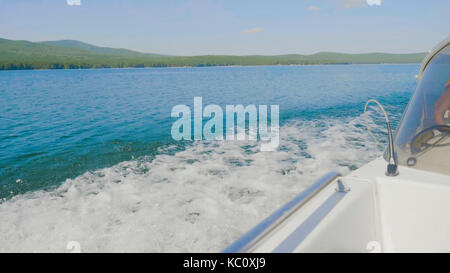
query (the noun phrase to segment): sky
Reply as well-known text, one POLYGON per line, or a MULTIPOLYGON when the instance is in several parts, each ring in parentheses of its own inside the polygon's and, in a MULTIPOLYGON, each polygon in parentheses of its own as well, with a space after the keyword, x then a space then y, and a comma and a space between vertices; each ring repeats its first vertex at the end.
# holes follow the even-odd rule
POLYGON ((379 52, 401 53, 422 52, 430 50, 433 46, 450 35, 450 0, 244 0, 44 0, 0 0, 0 38, 35 41, 70 39, 79 40, 96 45, 131 49, 143 52, 176 55, 194 55, 217 54, 240 55, 261 54, 265 55, 288 54, 310 54, 323 51, 354 53, 379 52))

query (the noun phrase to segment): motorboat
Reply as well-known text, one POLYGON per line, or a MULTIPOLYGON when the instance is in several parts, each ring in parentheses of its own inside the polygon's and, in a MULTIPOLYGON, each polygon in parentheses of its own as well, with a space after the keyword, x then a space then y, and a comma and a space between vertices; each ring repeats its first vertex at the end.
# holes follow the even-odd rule
POLYGON ((450 37, 432 50, 424 59, 417 75, 418 85, 410 100, 395 134, 392 134, 387 114, 386 119, 388 135, 387 147, 383 156, 344 176, 336 172, 331 172, 319 179, 307 189, 261 222, 224 250, 224 252, 351 252, 450 252, 450 45, 450 37))

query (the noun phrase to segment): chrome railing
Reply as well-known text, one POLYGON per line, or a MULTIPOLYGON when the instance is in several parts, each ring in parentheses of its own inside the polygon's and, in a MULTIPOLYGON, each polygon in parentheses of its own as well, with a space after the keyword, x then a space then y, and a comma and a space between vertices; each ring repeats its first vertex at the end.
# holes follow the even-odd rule
POLYGON ((342 174, 335 172, 331 172, 321 178, 304 191, 290 201, 261 222, 248 232, 225 249, 222 251, 226 253, 233 253, 246 252, 258 243, 263 237, 269 233, 293 213, 299 209, 324 188, 332 182, 342 174))

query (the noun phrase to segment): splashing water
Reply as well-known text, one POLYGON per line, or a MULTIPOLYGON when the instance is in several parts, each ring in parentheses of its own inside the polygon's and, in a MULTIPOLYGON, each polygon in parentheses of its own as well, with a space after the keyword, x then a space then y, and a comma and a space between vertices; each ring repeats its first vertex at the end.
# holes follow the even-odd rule
MULTIPOLYGON (((362 113, 367 98, 376 98, 383 102, 395 127, 415 85, 414 78, 418 65, 343 65, 339 66, 306 66, 131 69, 52 71, 10 71, 0 73, 0 217, 0 251, 94 252, 99 251, 212 252, 221 250, 327 172, 338 171, 345 174, 381 155, 382 151, 367 134, 362 113), (194 96, 203 96, 205 104, 256 104, 280 104, 280 145, 275 152, 261 152, 259 143, 207 141, 175 143, 169 139, 171 107, 178 104, 190 105, 194 96)), ((373 114, 370 123, 372 131, 382 142, 385 130, 381 117, 373 114)))
POLYGON ((280 128, 281 140, 279 149, 274 152, 260 152, 257 143, 245 142, 196 142, 175 153, 169 153, 174 146, 163 147, 153 160, 143 159, 123 162, 112 167, 86 173, 74 179, 68 179, 54 191, 39 191, 17 196, 0 205, 0 250, 41 251, 64 251, 68 241, 78 241, 84 251, 153 251, 158 252, 187 251, 219 251, 281 205, 303 190, 316 179, 330 170, 336 170, 346 173, 379 156, 381 152, 368 137, 363 126, 363 116, 348 120, 293 121, 280 128))

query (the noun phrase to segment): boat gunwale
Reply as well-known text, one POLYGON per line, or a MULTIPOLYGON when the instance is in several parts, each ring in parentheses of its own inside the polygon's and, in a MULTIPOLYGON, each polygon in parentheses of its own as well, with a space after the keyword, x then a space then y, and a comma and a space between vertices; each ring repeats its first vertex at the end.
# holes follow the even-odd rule
POLYGON ((282 223, 291 215, 302 207, 332 182, 342 175, 337 172, 330 172, 323 176, 302 192, 262 221, 246 233, 225 249, 224 248, 223 253, 237 253, 246 252, 255 246, 258 242, 282 223))

